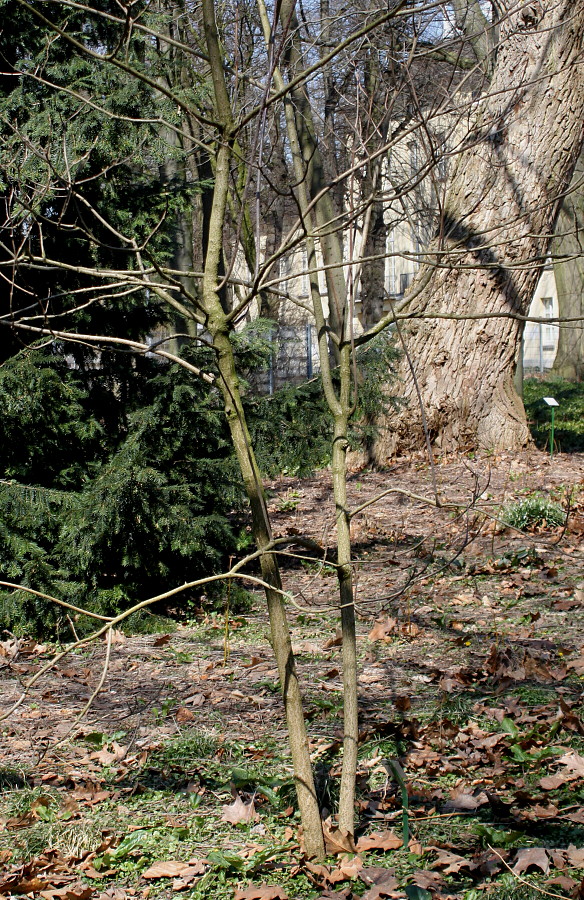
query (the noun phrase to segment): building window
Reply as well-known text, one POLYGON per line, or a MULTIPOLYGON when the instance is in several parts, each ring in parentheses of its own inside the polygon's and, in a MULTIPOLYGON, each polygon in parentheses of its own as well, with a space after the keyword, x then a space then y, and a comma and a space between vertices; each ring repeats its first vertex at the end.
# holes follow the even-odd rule
POLYGON ((395 245, 395 232, 392 228, 389 233, 387 248, 389 254, 386 263, 386 289, 388 294, 393 295, 397 293, 397 277, 396 268, 395 245))
MULTIPOLYGON (((556 326, 549 324, 544 324, 543 327, 542 342, 544 351, 554 350, 556 337, 556 326)), ((546 319, 551 319, 554 317, 553 298, 549 297, 545 297, 541 300, 543 308, 543 314, 546 319)))

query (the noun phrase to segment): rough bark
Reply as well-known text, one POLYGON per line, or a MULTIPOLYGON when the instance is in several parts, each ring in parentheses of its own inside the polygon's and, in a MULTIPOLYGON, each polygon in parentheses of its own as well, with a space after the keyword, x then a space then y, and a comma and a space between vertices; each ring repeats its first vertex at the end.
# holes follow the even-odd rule
POLYGON ((424 446, 424 434, 412 369, 417 379, 431 440, 441 447, 516 449, 528 443, 529 433, 523 408, 512 382, 523 325, 516 317, 526 315, 550 242, 562 194, 569 183, 581 145, 584 104, 584 71, 581 60, 584 25, 584 0, 562 0, 544 7, 531 4, 511 13, 502 24, 497 60, 488 94, 479 102, 476 124, 457 163, 445 204, 440 236, 429 249, 429 265, 435 266, 427 285, 428 265, 422 270, 403 312, 418 316, 402 326, 412 368, 405 357, 401 369, 401 392, 407 407, 385 419, 373 453, 379 463, 405 449, 424 446))
POLYGON ((556 228, 556 234, 552 246, 560 316, 569 319, 581 318, 579 322, 573 321, 560 325, 558 349, 552 373, 571 380, 582 380, 584 376, 584 232, 584 152, 579 157, 570 188, 570 192, 562 204, 556 228))

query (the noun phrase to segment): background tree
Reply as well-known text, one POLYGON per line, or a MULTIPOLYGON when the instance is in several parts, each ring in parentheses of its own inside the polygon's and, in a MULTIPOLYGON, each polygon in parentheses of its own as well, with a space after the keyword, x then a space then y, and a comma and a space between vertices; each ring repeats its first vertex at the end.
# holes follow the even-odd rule
MULTIPOLYGON (((547 256, 562 196, 570 181, 581 146, 584 87, 581 65, 584 3, 555 2, 549 5, 517 3, 502 6, 492 75, 486 95, 476 102, 476 117, 456 163, 441 212, 438 237, 428 250, 427 262, 400 315, 413 319, 401 330, 409 353, 402 366, 403 393, 410 406, 386 418, 384 434, 377 443, 375 454, 379 462, 402 449, 423 446, 425 438, 418 403, 423 404, 430 440, 443 447, 511 449, 523 446, 529 438, 524 409, 512 383, 524 321, 542 267, 547 256)), ((478 18, 478 4, 472 4, 478 18)))
POLYGON ((552 257, 554 261, 554 273, 557 287, 560 316, 572 320, 559 326, 559 342, 552 373, 571 380, 581 381, 584 375, 584 261, 581 230, 584 219, 584 156, 580 154, 569 190, 561 205, 556 227, 556 233, 552 246, 552 257))

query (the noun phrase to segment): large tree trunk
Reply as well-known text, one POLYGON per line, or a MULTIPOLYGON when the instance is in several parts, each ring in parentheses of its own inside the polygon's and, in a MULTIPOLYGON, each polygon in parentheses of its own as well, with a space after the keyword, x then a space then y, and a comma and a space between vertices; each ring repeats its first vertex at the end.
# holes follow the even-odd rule
POLYGON ((502 21, 497 59, 488 95, 480 101, 476 124, 457 163, 444 208, 442 234, 429 250, 429 265, 438 264, 424 288, 427 265, 413 286, 406 312, 419 316, 401 327, 408 352, 401 366, 402 383, 398 389, 408 406, 385 419, 374 451, 378 462, 404 449, 424 446, 424 431, 412 369, 415 373, 431 440, 441 447, 516 449, 530 440, 523 407, 512 381, 524 323, 513 317, 526 315, 550 242, 562 193, 569 183, 581 145, 584 104, 584 71, 581 60, 584 25, 584 0, 562 0, 549 4, 525 4, 502 21))
POLYGON ((552 372, 570 380, 582 380, 584 376, 584 227, 584 152, 579 158, 571 185, 571 191, 562 204, 556 228, 556 236, 552 245, 554 260, 554 271, 557 288, 560 316, 573 320, 580 317, 580 322, 572 321, 560 325, 558 349, 552 372), (563 261, 557 257, 566 257, 563 261))

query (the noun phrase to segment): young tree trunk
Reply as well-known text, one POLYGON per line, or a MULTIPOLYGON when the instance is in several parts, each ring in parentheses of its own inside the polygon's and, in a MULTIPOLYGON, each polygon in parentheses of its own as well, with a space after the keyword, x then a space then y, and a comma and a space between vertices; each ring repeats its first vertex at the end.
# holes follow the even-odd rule
POLYGON ((401 365, 402 390, 407 406, 384 420, 373 454, 379 463, 401 450, 424 446, 424 432, 412 367, 416 377, 431 440, 440 447, 516 449, 530 440, 523 407, 512 382, 523 325, 519 317, 526 315, 550 242, 562 194, 568 186, 581 145, 584 104, 584 71, 581 60, 584 25, 584 0, 562 0, 549 4, 530 4, 509 14, 501 26, 499 50, 488 96, 478 103, 476 124, 458 161, 445 204, 440 235, 429 250, 428 264, 412 287, 411 298, 402 312, 418 317, 401 326, 408 353, 401 365))
POLYGON ((553 257, 567 257, 564 261, 557 259, 554 263, 554 271, 557 288, 560 316, 571 319, 581 318, 579 322, 573 321, 560 325, 558 349, 552 372, 570 380, 582 380, 584 376, 584 252, 582 242, 582 230, 584 226, 584 153, 581 153, 574 173, 571 188, 575 192, 569 193, 562 204, 556 228, 556 234, 552 246, 553 257))
POLYGON ((296 791, 304 833, 305 850, 309 857, 323 858, 325 850, 318 803, 314 783, 301 694, 296 671, 277 560, 270 551, 271 531, 260 474, 246 422, 236 370, 230 328, 218 289, 234 142, 232 111, 224 77, 223 60, 215 17, 214 0, 203 0, 202 7, 205 36, 213 85, 216 113, 221 129, 215 161, 214 182, 208 228, 202 289, 202 302, 219 369, 219 386, 222 391, 226 415, 234 448, 250 504, 253 534, 258 549, 263 551, 260 561, 270 621, 272 645, 277 663, 286 716, 296 791))

